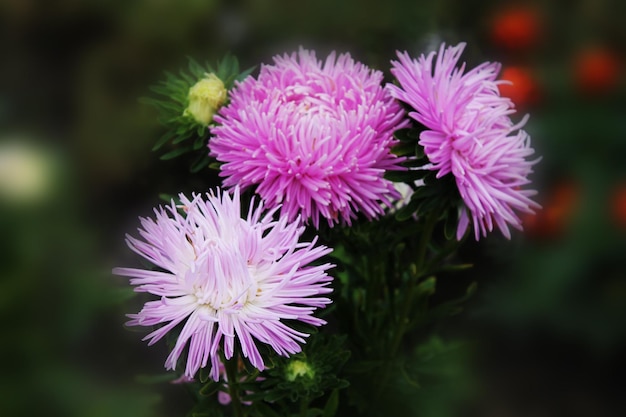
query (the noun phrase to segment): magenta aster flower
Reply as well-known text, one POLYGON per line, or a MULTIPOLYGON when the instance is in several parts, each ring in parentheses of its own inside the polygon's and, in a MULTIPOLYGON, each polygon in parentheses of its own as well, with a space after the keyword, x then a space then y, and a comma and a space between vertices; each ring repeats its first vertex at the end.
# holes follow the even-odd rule
POLYGON ((410 58, 407 52, 397 54, 400 61, 392 61, 392 72, 401 86, 390 85, 386 86, 394 97, 408 104, 415 110, 408 115, 427 128, 420 135, 419 142, 431 164, 426 167, 437 172, 438 178, 450 173, 454 175, 458 189, 466 207, 461 213, 457 231, 457 240, 463 236, 471 220, 476 240, 493 230, 494 223, 506 238, 510 238, 509 225, 521 230, 521 221, 516 212, 530 212, 539 206, 529 198, 536 192, 521 188, 530 182, 528 177, 535 162, 526 159, 535 152, 530 146, 530 138, 522 128, 528 117, 514 125, 509 116, 515 111, 510 100, 499 95, 498 86, 503 81, 495 81, 500 69, 500 64, 486 62, 465 73, 465 64, 456 67, 466 44, 462 43, 454 47, 446 47, 443 43, 438 53, 433 52, 416 60, 410 58))
POLYGON ((277 221, 271 219, 276 209, 264 214, 262 205, 255 206, 253 202, 246 218, 240 216, 239 189, 235 188, 232 199, 227 193, 207 194, 207 200, 196 194, 191 200, 180 194, 182 206, 172 205, 155 209, 156 219, 142 218, 139 233, 143 240, 127 237, 128 247, 161 269, 157 271, 128 268, 114 269, 115 274, 131 277, 131 285, 137 285, 136 291, 150 293, 162 298, 147 302, 139 313, 130 315, 129 325, 151 326, 164 324, 144 338, 152 345, 177 326, 182 325, 177 341, 165 364, 167 369, 174 369, 185 347, 189 344, 185 375, 191 377, 211 360, 211 377, 218 381, 220 361, 218 350, 223 349, 226 358, 232 358, 236 338, 244 355, 259 370, 264 370, 264 363, 255 342, 269 344, 278 354, 286 356, 299 352, 307 334, 292 329, 283 320, 296 320, 318 326, 326 323, 311 314, 332 301, 320 295, 332 292, 327 286, 332 280, 325 272, 334 265, 307 266, 330 251, 326 246, 315 246, 316 242, 298 242, 304 228, 283 218, 277 221))
POLYGON ((210 154, 223 163, 221 170, 225 187, 257 185, 256 191, 271 208, 282 203, 282 211, 291 221, 300 214, 318 227, 320 217, 326 218, 330 226, 342 220, 349 224, 359 211, 371 219, 384 212, 379 202, 387 203, 398 196, 391 182, 383 178, 385 170, 401 169, 398 165, 401 160, 389 151, 394 142, 393 131, 406 125, 401 108, 381 85, 382 74, 354 61, 349 54, 330 54, 324 63, 317 60, 313 52, 301 49, 298 53, 274 57, 274 64, 262 66, 258 78, 249 77, 232 89, 229 105, 221 108, 215 118, 218 125, 211 130, 214 136, 209 142, 210 154))

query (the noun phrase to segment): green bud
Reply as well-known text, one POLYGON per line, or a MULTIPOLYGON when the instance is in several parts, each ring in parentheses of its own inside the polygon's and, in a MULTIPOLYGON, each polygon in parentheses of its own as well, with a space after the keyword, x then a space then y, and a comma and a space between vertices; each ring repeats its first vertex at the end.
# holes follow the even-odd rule
POLYGON ((286 370, 286 379, 291 382, 292 382, 299 378, 309 379, 313 379, 315 375, 315 372, 311 366, 306 362, 302 360, 293 360, 287 365, 286 370))

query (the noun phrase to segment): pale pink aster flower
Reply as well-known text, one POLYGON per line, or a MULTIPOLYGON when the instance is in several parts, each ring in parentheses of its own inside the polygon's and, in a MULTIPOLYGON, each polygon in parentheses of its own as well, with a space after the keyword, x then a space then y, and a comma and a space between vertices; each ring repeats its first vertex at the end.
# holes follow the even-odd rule
POLYGON ((465 64, 457 65, 465 43, 453 47, 447 47, 443 43, 438 53, 432 52, 427 56, 421 55, 416 61, 407 54, 398 52, 399 61, 392 61, 392 72, 401 86, 387 85, 388 89, 394 97, 410 105, 414 110, 408 115, 428 129, 421 133, 419 141, 430 163, 426 168, 437 171, 437 179, 452 172, 456 180, 457 187, 466 207, 461 213, 457 231, 457 240, 463 236, 471 220, 476 240, 492 231, 495 223, 505 237, 510 238, 509 225, 517 229, 522 229, 522 223, 516 212, 532 213, 532 209, 540 207, 529 198, 536 192, 520 188, 531 182, 527 178, 532 171, 532 165, 537 162, 527 160, 535 152, 530 146, 530 138, 522 128, 528 117, 515 125, 509 117, 515 110, 510 100, 500 96, 497 85, 504 81, 496 81, 501 64, 486 62, 466 72, 465 64))
POLYGON ((325 272, 334 265, 326 263, 316 266, 308 265, 332 250, 323 246, 316 246, 316 239, 311 242, 298 242, 304 228, 283 218, 276 221, 272 217, 276 209, 264 213, 262 203, 255 207, 254 200, 246 217, 241 219, 239 189, 235 188, 233 197, 225 192, 210 193, 205 200, 199 194, 190 199, 180 194, 181 206, 172 205, 155 209, 156 219, 142 218, 139 234, 143 240, 127 236, 127 243, 131 249, 161 269, 157 271, 128 268, 116 268, 114 274, 130 277, 138 292, 148 292, 162 298, 147 302, 139 313, 130 315, 129 325, 151 326, 163 324, 144 338, 152 345, 177 326, 182 325, 177 341, 165 364, 167 369, 174 369, 185 347, 189 345, 184 375, 191 377, 211 360, 210 374, 215 381, 219 380, 220 359, 218 351, 222 349, 227 359, 233 356, 235 338, 239 342, 243 355, 259 370, 266 368, 255 342, 269 344, 278 354, 286 356, 299 352, 307 334, 290 328, 283 320, 296 320, 316 326, 324 325, 325 321, 312 316, 313 312, 331 302, 328 298, 320 296, 333 291, 327 287, 332 279, 325 272))
POLYGON ((318 61, 314 52, 301 49, 298 53, 274 57, 274 65, 262 65, 258 78, 248 77, 230 92, 230 104, 221 108, 214 118, 218 125, 210 129, 214 136, 209 142, 210 154, 223 163, 221 170, 225 187, 257 185, 256 191, 271 208, 282 203, 282 211, 291 221, 300 215, 318 228, 320 217, 325 218, 331 226, 340 221, 350 224, 358 211, 373 219, 384 212, 379 203, 383 202, 388 206, 398 196, 391 182, 383 178, 385 170, 401 169, 398 164, 403 160, 390 153, 390 148, 395 142, 393 131, 406 125, 401 107, 381 85, 382 73, 353 60, 349 54, 336 55, 332 52, 324 62, 318 61))

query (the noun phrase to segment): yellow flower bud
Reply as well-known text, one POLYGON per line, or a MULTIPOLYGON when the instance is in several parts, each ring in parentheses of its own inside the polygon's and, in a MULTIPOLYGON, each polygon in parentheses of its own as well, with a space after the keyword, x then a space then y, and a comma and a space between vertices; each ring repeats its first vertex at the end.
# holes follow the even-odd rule
POLYGON ((308 379, 312 379, 315 375, 315 372, 307 362, 300 360, 291 360, 287 366, 286 371, 286 379, 289 381, 293 381, 300 377, 308 379))
POLYGON ((189 105, 184 111, 183 115, 191 117, 200 124, 207 125, 211 122, 216 111, 225 101, 227 97, 227 91, 223 83, 214 73, 209 74, 205 74, 205 77, 199 81, 189 89, 188 98, 189 105))

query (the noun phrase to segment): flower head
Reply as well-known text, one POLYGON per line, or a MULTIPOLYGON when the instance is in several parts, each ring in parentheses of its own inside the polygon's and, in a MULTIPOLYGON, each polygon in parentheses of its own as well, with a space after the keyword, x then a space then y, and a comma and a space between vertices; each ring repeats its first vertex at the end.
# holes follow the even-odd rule
POLYGON ((151 326, 165 324, 146 336, 151 346, 177 326, 182 325, 176 344, 166 361, 166 369, 174 369, 187 343, 189 345, 185 375, 191 377, 211 360, 211 375, 214 380, 219 380, 219 350, 223 349, 226 359, 233 357, 235 338, 239 343, 243 354, 259 371, 264 369, 264 363, 256 345, 256 341, 268 344, 279 354, 285 356, 299 352, 307 334, 290 328, 283 320, 296 320, 316 326, 326 323, 322 320, 312 316, 313 312, 329 303, 330 299, 320 296, 332 291, 327 286, 332 279, 325 272, 333 265, 308 266, 312 262, 331 251, 325 246, 315 246, 316 242, 298 242, 304 227, 283 218, 275 222, 272 217, 276 209, 263 214, 263 206, 252 204, 246 218, 241 218, 238 187, 232 197, 226 192, 208 193, 206 198, 196 194, 191 200, 180 194, 182 206, 172 205, 155 209, 156 219, 142 218, 139 233, 143 240, 127 237, 128 247, 161 269, 157 271, 128 268, 115 268, 114 273, 132 278, 131 283, 140 292, 148 292, 162 298, 147 302, 139 313, 130 315, 129 325, 151 326))
POLYGON ((378 202, 389 203, 397 194, 391 182, 383 178, 385 170, 400 169, 398 163, 402 160, 389 152, 393 142, 392 131, 406 125, 401 108, 381 86, 382 74, 354 61, 348 53, 337 56, 332 52, 324 62, 318 61, 313 52, 301 49, 298 53, 274 57, 274 64, 262 66, 258 78, 248 77, 231 91, 230 104, 222 108, 214 117, 218 125, 211 128, 214 137, 209 141, 210 153, 222 163, 221 171, 225 186, 231 187, 238 184, 244 187, 256 185, 256 191, 272 208, 282 203, 282 211, 291 221, 300 215, 318 227, 320 217, 325 218, 331 226, 341 220, 348 223, 360 212, 371 219, 384 212, 378 202))
POLYGON ((392 61, 392 72, 401 86, 388 85, 388 89, 394 97, 408 104, 415 110, 408 115, 427 128, 420 135, 419 144, 423 147, 430 164, 427 168, 437 171, 438 179, 450 173, 454 175, 457 187, 467 209, 462 210, 457 230, 457 240, 463 236, 471 220, 477 241, 482 233, 484 237, 496 225, 506 238, 510 238, 509 225, 521 230, 521 221, 516 212, 530 212, 539 206, 529 198, 536 192, 520 188, 530 182, 528 177, 535 162, 526 159, 535 152, 530 146, 530 138, 522 128, 526 121, 526 116, 519 124, 514 124, 509 117, 515 111, 510 100, 499 95, 497 76, 501 66, 496 63, 484 63, 466 72, 464 64, 457 68, 458 60, 466 44, 462 43, 454 47, 441 46, 438 53, 433 52, 416 60, 410 58, 408 53, 398 53, 399 61, 392 61))

